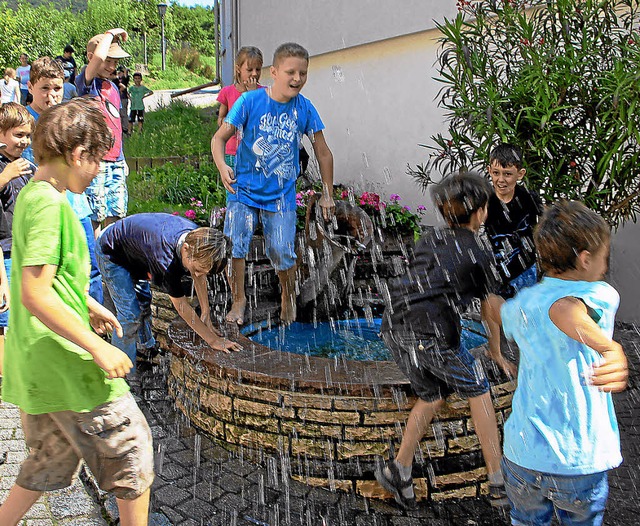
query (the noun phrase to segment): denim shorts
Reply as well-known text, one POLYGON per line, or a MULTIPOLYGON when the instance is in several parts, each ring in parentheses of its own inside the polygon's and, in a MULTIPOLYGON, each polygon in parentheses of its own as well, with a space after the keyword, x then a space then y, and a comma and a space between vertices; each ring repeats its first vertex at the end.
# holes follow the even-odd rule
POLYGON ((294 266, 296 258, 295 251, 296 217, 296 210, 271 212, 253 207, 237 201, 229 201, 227 205, 224 227, 224 234, 231 238, 233 244, 232 257, 238 259, 246 258, 256 225, 260 221, 263 226, 266 250, 266 254, 277 272, 287 270, 294 266))
POLYGON ((91 217, 92 221, 100 223, 107 217, 115 217, 122 218, 126 216, 128 200, 127 180, 128 168, 124 159, 120 161, 101 161, 99 172, 85 191, 92 212, 91 217))
POLYGON ((561 525, 582 526, 602 526, 608 493, 608 477, 606 471, 587 475, 564 476, 544 473, 524 468, 503 457, 502 466, 506 492, 511 506, 511 519, 513 525, 532 526, 545 526, 551 524, 554 512, 561 525))
POLYGON ((33 491, 46 491, 64 488, 72 484, 77 474, 82 458, 98 481, 100 489, 112 492, 117 498, 131 500, 143 494, 152 484, 154 477, 153 449, 151 432, 146 420, 130 392, 114 401, 103 404, 86 413, 66 411, 33 415, 20 412, 29 455, 21 466, 16 482, 18 486, 33 491))
POLYGON ((455 392, 465 399, 472 398, 485 394, 489 391, 489 384, 482 366, 467 349, 462 346, 456 349, 445 349, 439 348, 435 339, 431 338, 417 338, 415 334, 409 332, 393 331, 384 331, 382 335, 383 340, 392 353, 395 361, 400 369, 410 381, 412 387, 418 397, 427 402, 432 402, 442 399, 455 392))

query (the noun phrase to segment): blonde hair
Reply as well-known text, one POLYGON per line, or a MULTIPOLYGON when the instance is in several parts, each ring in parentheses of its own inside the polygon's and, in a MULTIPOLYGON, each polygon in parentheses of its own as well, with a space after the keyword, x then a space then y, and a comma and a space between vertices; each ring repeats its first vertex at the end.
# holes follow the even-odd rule
POLYGON ((4 76, 7 76, 13 79, 15 79, 16 75, 16 70, 10 67, 8 68, 6 68, 5 71, 4 76))
POLYGON ((225 267, 228 259, 231 255, 231 243, 230 239, 218 230, 208 227, 201 227, 193 230, 188 233, 185 238, 185 243, 189 244, 189 256, 196 262, 211 269, 210 272, 217 273, 221 272, 225 267))
POLYGON ((259 61, 262 67, 263 61, 263 55, 259 48, 252 46, 246 46, 241 48, 236 55, 235 59, 234 68, 234 82, 239 82, 240 68, 245 62, 253 60, 259 61))
POLYGON ((48 108, 40 115, 33 134, 32 145, 35 159, 38 164, 43 164, 58 158, 64 158, 68 163, 70 154, 78 147, 83 147, 87 152, 89 159, 98 162, 111 147, 113 143, 113 137, 107 125, 98 103, 94 99, 84 98, 76 98, 65 103, 48 108))
POLYGON ((34 118, 24 106, 14 102, 10 102, 0 106, 0 133, 4 133, 11 129, 28 124, 33 132, 35 123, 34 118))

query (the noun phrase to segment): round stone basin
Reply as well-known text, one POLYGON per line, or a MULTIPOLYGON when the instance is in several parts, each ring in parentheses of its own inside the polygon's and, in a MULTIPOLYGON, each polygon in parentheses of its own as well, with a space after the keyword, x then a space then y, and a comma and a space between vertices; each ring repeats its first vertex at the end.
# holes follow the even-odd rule
MULTIPOLYGON (((390 497, 374 480, 373 472, 377 461, 398 448, 408 414, 415 401, 408 382, 392 361, 348 360, 344 355, 325 357, 297 354, 268 347, 239 334, 236 339, 245 347, 243 351, 229 354, 213 351, 192 332, 183 320, 178 318, 169 326, 168 336, 171 359, 169 389, 179 409, 202 431, 227 448, 257 462, 266 462, 269 457, 277 457, 283 466, 288 465, 292 477, 308 484, 355 492, 366 497, 390 497)), ((413 473, 419 498, 437 500, 449 498, 476 497, 486 492, 486 474, 467 402, 450 396, 446 408, 440 412, 420 445, 413 473)), ((494 379, 494 369, 481 357, 492 384, 492 393, 500 427, 509 412, 514 385, 494 379)), ((480 356, 484 353, 484 347, 473 350, 480 356)))

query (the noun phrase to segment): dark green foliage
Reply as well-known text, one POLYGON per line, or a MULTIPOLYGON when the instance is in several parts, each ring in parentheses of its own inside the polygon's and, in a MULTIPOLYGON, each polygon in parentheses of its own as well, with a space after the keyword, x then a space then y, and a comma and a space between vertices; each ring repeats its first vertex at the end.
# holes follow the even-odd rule
POLYGON ((449 134, 433 136, 429 162, 410 170, 420 184, 429 185, 432 168, 444 174, 462 168, 483 168, 487 163, 490 150, 498 142, 511 142, 523 147, 529 187, 539 191, 548 202, 561 197, 581 200, 616 226, 628 219, 635 219, 640 209, 640 146, 640 35, 638 31, 638 3, 631 0, 562 0, 548 1, 491 0, 480 2, 459 2, 461 12, 454 20, 445 20, 439 27, 442 33, 438 81, 444 84, 438 102, 447 112, 449 134))

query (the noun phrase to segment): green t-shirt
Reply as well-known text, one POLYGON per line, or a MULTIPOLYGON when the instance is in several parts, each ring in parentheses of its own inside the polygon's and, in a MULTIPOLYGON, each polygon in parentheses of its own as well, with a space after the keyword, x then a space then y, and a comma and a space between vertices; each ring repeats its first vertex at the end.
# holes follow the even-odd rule
POLYGON ((80 412, 90 411, 97 406, 120 397, 130 390, 124 379, 110 380, 88 352, 52 331, 26 309, 21 300, 22 268, 29 266, 55 265, 57 269, 53 282, 53 289, 68 308, 65 316, 75 316, 85 327, 90 328, 86 296, 89 281, 90 261, 84 232, 65 195, 46 182, 32 180, 21 190, 16 202, 13 225, 11 288, 11 319, 6 341, 2 395, 3 400, 15 404, 28 414, 38 414, 69 410, 80 412))
POLYGON ((146 94, 151 92, 151 90, 145 86, 142 85, 138 86, 135 85, 128 88, 130 96, 130 110, 140 111, 145 109, 143 99, 146 94))

